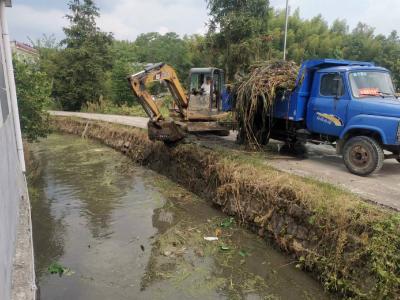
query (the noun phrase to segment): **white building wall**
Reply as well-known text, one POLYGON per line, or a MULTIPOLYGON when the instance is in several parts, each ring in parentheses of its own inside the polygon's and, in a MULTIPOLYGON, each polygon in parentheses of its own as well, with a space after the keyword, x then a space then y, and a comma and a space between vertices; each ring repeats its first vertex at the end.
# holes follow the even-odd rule
POLYGON ((11 287, 12 265, 15 248, 15 244, 17 228, 17 220, 19 204, 21 197, 26 195, 24 176, 21 170, 15 145, 16 145, 13 127, 13 121, 10 114, 0 129, 0 299, 10 299, 11 287))
MULTIPOLYGON (((22 197, 28 198, 25 179, 17 148, 17 140, 16 123, 20 120, 15 120, 11 100, 10 81, 15 79, 8 77, 5 48, 10 46, 3 42, 8 39, 4 35, 3 27, 0 22, 0 61, 0 300, 6 300, 11 299, 12 273, 16 241, 19 205, 22 197)), ((4 4, 9 5, 6 0, 0 0, 0 10, 4 10, 4 4)))

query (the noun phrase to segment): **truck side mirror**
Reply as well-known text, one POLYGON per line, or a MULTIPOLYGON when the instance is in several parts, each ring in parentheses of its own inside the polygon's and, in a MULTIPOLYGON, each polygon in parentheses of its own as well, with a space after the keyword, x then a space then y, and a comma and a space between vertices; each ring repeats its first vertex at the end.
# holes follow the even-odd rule
POLYGON ((336 90, 335 99, 338 100, 343 94, 343 82, 342 78, 339 74, 335 76, 334 80, 336 83, 336 90))

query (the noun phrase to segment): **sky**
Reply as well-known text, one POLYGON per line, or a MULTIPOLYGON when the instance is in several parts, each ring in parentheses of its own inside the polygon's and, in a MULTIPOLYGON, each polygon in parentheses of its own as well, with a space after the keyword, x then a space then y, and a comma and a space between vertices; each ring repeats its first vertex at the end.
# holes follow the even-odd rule
MULTIPOLYGON (((133 40, 141 33, 152 32, 159 32, 163 34, 170 31, 174 31, 181 35, 197 33, 201 34, 205 32, 208 18, 205 0, 94 0, 100 10, 101 16, 97 23, 103 31, 112 32, 117 39, 133 40)), ((301 18, 310 18, 320 14, 330 23, 337 18, 346 19, 351 28, 355 27, 359 21, 364 22, 374 27, 377 33, 389 34, 393 30, 400 30, 400 0, 289 0, 292 11, 299 6, 301 18)), ((62 27, 68 25, 65 15, 68 11, 67 4, 69 0, 13 0, 13 7, 7 11, 11 39, 26 42, 30 39, 36 40, 44 34, 49 35, 54 34, 57 39, 63 39, 62 27)), ((277 8, 284 8, 286 0, 270 0, 270 4, 277 8)))

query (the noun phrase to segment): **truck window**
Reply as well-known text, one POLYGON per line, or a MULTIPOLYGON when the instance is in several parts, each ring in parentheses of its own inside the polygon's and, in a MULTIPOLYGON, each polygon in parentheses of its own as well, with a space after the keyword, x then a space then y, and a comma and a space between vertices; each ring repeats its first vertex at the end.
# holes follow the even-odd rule
POLYGON ((393 96, 395 95, 395 90, 391 78, 390 74, 386 72, 372 71, 364 71, 360 72, 356 72, 350 73, 350 84, 354 97, 358 98, 367 97, 393 96))
MULTIPOLYGON (((338 74, 337 74, 331 73, 333 74, 326 74, 322 76, 320 88, 320 94, 323 96, 327 96, 332 97, 336 96, 337 92, 338 83, 337 80, 338 74)), ((342 89, 340 93, 340 97, 344 94, 343 81, 341 76, 340 75, 339 79, 342 83, 342 89)))

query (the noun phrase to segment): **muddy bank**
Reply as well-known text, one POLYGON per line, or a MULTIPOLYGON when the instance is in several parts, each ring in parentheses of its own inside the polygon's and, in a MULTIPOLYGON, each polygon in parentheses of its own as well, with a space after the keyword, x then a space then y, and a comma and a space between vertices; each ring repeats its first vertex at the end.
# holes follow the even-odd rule
POLYGON ((364 202, 353 195, 329 185, 283 173, 262 164, 257 155, 245 154, 239 152, 211 150, 191 144, 183 144, 174 148, 169 148, 162 144, 148 141, 146 132, 129 127, 98 122, 91 122, 70 118, 54 118, 54 127, 60 131, 96 139, 124 153, 136 162, 167 176, 198 195, 211 201, 226 213, 235 216, 237 220, 249 226, 261 236, 273 241, 283 250, 294 256, 298 261, 299 267, 312 272, 321 281, 325 288, 349 297, 373 299, 398 297, 400 291, 400 243, 399 214, 381 209, 364 202))

